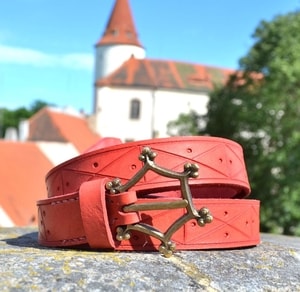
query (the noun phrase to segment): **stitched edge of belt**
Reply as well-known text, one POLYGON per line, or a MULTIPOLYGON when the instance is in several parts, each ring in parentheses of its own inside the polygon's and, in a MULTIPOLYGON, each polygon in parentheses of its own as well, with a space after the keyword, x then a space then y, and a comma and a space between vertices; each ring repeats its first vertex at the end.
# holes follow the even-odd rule
MULTIPOLYGON (((46 246, 80 246, 87 243, 92 248, 120 250, 158 250, 160 241, 135 231, 131 234, 131 240, 118 241, 115 237, 116 231, 111 221, 109 213, 103 212, 103 206, 99 206, 101 201, 99 197, 92 205, 92 209, 84 210, 84 202, 81 202, 78 195, 70 195, 60 199, 43 200, 38 202, 40 223, 39 228, 39 243, 46 246), (92 217, 86 216, 86 212, 93 212, 92 217)), ((200 230, 196 220, 192 220, 185 224, 183 228, 176 233, 172 239, 176 244, 178 249, 201 249, 228 248, 257 245, 260 241, 259 228, 259 201, 247 199, 195 199, 194 203, 196 207, 200 208, 204 206, 208 208, 214 216, 214 221, 200 230)), ((160 229, 166 229, 166 227, 184 213, 181 209, 169 211, 159 211, 139 212, 137 217, 142 218, 141 222, 152 225, 160 229)), ((125 217, 123 221, 118 219, 121 225, 131 222, 125 217)), ((140 199, 139 202, 149 202, 149 199, 140 199)), ((83 194, 87 197, 84 199, 90 201, 89 194, 83 194)))

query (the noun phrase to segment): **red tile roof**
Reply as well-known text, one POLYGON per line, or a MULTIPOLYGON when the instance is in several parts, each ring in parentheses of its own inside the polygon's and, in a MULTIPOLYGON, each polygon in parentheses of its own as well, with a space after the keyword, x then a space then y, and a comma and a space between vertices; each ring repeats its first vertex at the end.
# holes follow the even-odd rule
POLYGON ((130 7, 128 0, 116 0, 115 4, 103 35, 96 45, 96 46, 100 45, 115 44, 128 44, 142 47, 138 39, 138 38, 133 19, 130 7))
POLYGON ((15 225, 22 226, 37 224, 37 214, 36 201, 42 198, 46 198, 45 175, 53 166, 34 143, 30 142, 21 143, 17 142, 9 142, 1 140, 0 143, 0 151, 1 155, 0 172, 1 183, 0 194, 0 205, 2 208, 11 219, 15 225))
MULTIPOLYGON (((35 141, 67 142, 72 144, 77 148, 79 152, 83 152, 99 141, 100 137, 89 129, 88 124, 85 118, 62 112, 45 107, 33 116, 29 121, 29 142, 11 142, 0 139, 0 153, 1 157, 0 170, 0 179, 1 183, 0 196, 0 207, 16 226, 23 226, 31 224, 36 225, 37 215, 36 201, 46 197, 45 174, 54 166, 51 162, 35 141)), ((4 225, 3 218, 0 217, 0 226, 4 225)))
POLYGON ((96 83, 97 86, 130 86, 152 88, 163 88, 173 90, 179 90, 209 92, 215 84, 224 84, 227 80, 230 74, 234 72, 233 70, 195 64, 173 61, 166 61, 146 59, 136 59, 132 57, 127 61, 118 69, 107 77, 99 80, 96 83))
POLYGON ((96 143, 101 137, 89 128, 87 120, 85 118, 62 112, 45 107, 29 119, 29 134, 28 141, 41 141, 70 142, 77 148, 79 152, 83 152, 92 145, 96 143))

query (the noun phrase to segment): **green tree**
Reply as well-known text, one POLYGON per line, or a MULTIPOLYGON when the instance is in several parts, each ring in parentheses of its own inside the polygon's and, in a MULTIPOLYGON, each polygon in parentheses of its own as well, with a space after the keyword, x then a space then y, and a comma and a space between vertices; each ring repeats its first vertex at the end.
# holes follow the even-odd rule
POLYGON ((199 132, 199 124, 201 121, 196 111, 192 110, 187 114, 180 114, 177 120, 173 121, 170 121, 167 126, 168 128, 168 134, 171 136, 180 135, 178 136, 197 135, 199 132))
POLYGON ((201 121, 206 123, 205 128, 198 128, 198 134, 208 134, 214 136, 220 136, 232 139, 240 143, 243 147, 253 197, 261 200, 261 231, 300 235, 300 116, 300 13, 299 11, 275 17, 271 22, 262 21, 253 34, 254 43, 246 56, 241 59, 239 71, 233 75, 224 87, 216 88, 211 95, 206 116, 188 115, 193 121, 188 123, 195 125, 201 121))
POLYGON ((19 122, 24 119, 28 119, 29 118, 43 107, 48 105, 47 103, 39 100, 33 102, 31 106, 30 106, 28 110, 26 107, 22 107, 18 108, 15 110, 11 110, 3 108, 0 108, 0 137, 3 138, 5 134, 6 129, 10 127, 18 128, 19 122))

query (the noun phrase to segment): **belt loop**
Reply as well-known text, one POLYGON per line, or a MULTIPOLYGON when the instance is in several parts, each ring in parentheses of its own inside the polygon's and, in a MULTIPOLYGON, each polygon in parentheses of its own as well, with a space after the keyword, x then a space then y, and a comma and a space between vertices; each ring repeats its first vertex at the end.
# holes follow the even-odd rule
POLYGON ((116 194, 107 194, 106 196, 107 208, 109 216, 109 219, 110 225, 113 231, 114 231, 116 227, 123 225, 125 225, 137 223, 141 221, 141 219, 139 213, 134 211, 130 212, 124 212, 124 207, 129 206, 135 203, 137 200, 136 192, 134 191, 127 191, 122 193, 116 194))
POLYGON ((83 225, 87 239, 88 243, 91 248, 95 248, 114 249, 115 245, 114 239, 112 235, 111 230, 109 225, 109 221, 107 213, 105 193, 105 184, 109 181, 105 178, 84 182, 81 186, 79 190, 79 194, 80 210, 82 218, 83 225))

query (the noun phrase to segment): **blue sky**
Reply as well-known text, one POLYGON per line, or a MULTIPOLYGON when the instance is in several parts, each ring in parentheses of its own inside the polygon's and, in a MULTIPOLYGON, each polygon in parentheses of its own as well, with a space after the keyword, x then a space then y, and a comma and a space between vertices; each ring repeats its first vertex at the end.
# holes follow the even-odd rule
MULTIPOLYGON (((115 0, 1 0, 0 9, 0 107, 15 109, 22 106, 29 107, 37 99, 63 107, 68 106, 91 113, 93 103, 94 45, 101 36, 115 0)), ((277 15, 294 11, 300 8, 300 0, 187 0, 183 1, 165 0, 130 0, 131 6, 140 40, 146 49, 148 58, 184 61, 228 68, 237 68, 239 59, 246 54, 253 42, 251 35, 261 20, 270 21, 277 15)))

